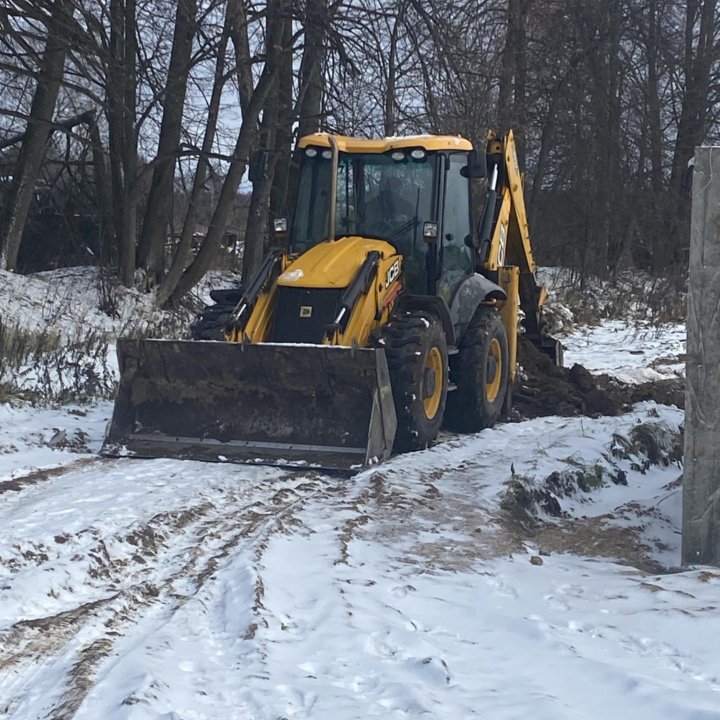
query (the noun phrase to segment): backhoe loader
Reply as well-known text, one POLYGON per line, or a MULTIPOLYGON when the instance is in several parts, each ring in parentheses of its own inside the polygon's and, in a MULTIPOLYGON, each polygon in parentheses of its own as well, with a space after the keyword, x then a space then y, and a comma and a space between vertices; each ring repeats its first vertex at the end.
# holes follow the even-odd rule
POLYGON ((269 255, 226 319, 224 342, 120 339, 117 344, 121 377, 114 413, 103 451, 110 455, 160 456, 349 469, 383 461, 392 453, 424 448, 434 442, 442 425, 454 431, 475 432, 494 424, 509 404, 517 373, 517 351, 520 316, 527 337, 561 364, 561 346, 543 333, 541 313, 547 292, 537 284, 513 132, 501 137, 490 132, 484 153, 474 150, 469 140, 453 136, 421 136, 369 140, 319 133, 301 138, 298 195, 293 219, 277 218, 274 229, 284 248, 269 255))

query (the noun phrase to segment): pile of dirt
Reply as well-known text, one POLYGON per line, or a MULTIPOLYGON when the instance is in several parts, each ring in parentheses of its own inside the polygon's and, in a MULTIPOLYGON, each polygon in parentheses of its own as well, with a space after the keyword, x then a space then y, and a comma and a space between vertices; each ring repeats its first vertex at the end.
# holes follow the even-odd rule
POLYGON ((606 375, 593 375, 583 366, 576 364, 569 368, 556 366, 547 355, 522 336, 518 348, 518 360, 522 369, 513 399, 513 406, 520 419, 524 419, 552 415, 568 416, 583 415, 594 417, 601 415, 616 415, 629 411, 633 404, 651 399, 658 403, 684 407, 684 382, 680 379, 672 379, 628 385, 606 375))

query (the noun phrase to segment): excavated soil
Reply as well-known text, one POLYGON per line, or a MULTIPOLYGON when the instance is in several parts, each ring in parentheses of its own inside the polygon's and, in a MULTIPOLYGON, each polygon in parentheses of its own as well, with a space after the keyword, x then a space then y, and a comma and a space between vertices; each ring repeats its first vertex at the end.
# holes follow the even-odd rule
POLYGON ((518 420, 550 415, 570 416, 583 415, 593 417, 601 415, 616 415, 629 411, 634 403, 650 400, 684 408, 684 383, 682 379, 672 379, 628 385, 606 375, 593 375, 583 366, 576 364, 569 368, 555 366, 547 355, 540 351, 527 339, 521 338, 518 351, 522 373, 513 398, 513 406, 518 420))

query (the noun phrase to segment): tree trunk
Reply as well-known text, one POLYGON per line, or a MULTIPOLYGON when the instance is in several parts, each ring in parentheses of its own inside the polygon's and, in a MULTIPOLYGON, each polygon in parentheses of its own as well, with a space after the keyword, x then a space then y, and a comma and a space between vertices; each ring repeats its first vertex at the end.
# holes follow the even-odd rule
POLYGON ((526 19, 528 15, 528 0, 513 0, 513 18, 515 41, 515 77, 513 99, 513 110, 512 123, 516 140, 518 160, 521 168, 526 168, 527 103, 526 93, 527 81, 527 50, 526 19))
POLYGON ((622 215, 626 208, 622 193, 626 192, 623 186, 621 174, 621 162, 622 152, 620 144, 621 133, 621 114, 622 78, 620 57, 621 51, 621 31, 623 10, 621 0, 615 0, 611 3, 607 2, 609 16, 608 43, 604 87, 606 93, 604 102, 607 106, 604 157, 606 185, 604 214, 606 258, 605 262, 610 274, 614 276, 618 269, 628 222, 622 215))
MULTIPOLYGON (((253 184, 253 189, 248 214, 245 233, 242 274, 242 282, 244 286, 252 278, 261 266, 268 244, 268 222, 271 190, 277 162, 277 154, 275 150, 267 152, 262 174, 253 184)), ((260 133, 266 137, 261 147, 268 148, 274 147, 276 140, 276 129, 272 127, 266 127, 266 123, 276 123, 277 112, 271 113, 267 107, 263 113, 263 126, 260 133)))
POLYGON ((182 128, 183 114, 198 9, 196 0, 178 0, 172 49, 164 98, 164 106, 157 152, 138 250, 138 264, 146 269, 148 286, 156 286, 162 278, 165 269, 164 246, 171 213, 174 185, 174 175, 182 128))
POLYGON ((293 71, 292 22, 285 22, 282 43, 282 55, 280 59, 277 77, 279 118, 278 119, 275 144, 277 156, 270 203, 270 212, 271 220, 276 217, 289 215, 291 210, 288 206, 288 193, 293 131, 293 71), (277 172, 278 167, 281 171, 277 172))
POLYGON ((513 12, 517 0, 507 0, 507 14, 505 40, 501 57, 501 64, 499 82, 498 104, 496 114, 496 125, 501 134, 506 132, 511 128, 513 111, 513 87, 516 57, 514 46, 515 38, 513 12))
POLYGON ((665 196, 663 174, 663 160, 662 153, 663 137, 659 91, 659 82, 658 61, 660 49, 659 26, 660 17, 658 11, 657 0, 650 0, 648 8, 647 61, 648 65, 647 82, 647 130, 649 151, 651 204, 648 222, 651 237, 652 251, 652 268, 655 273, 663 272, 669 265, 672 254, 670 245, 671 238, 664 229, 663 219, 665 211, 663 200, 665 196))
POLYGON ((0 269, 15 270, 22 237, 50 133, 53 114, 64 72, 66 49, 66 40, 63 34, 63 26, 68 15, 72 15, 72 4, 70 0, 60 0, 54 4, 52 13, 47 24, 47 36, 45 48, 40 63, 38 78, 27 127, 14 174, 13 184, 8 204, 9 210, 6 221, 4 241, 0 255, 0 269))
POLYGON ((393 23, 393 27, 390 36, 390 42, 384 103, 384 136, 389 137, 395 135, 396 131, 396 119, 395 115, 397 70, 397 56, 398 28, 399 22, 398 18, 394 18, 393 23))
POLYGON ((236 65, 236 74, 238 86, 239 103, 243 117, 249 105, 253 92, 252 64, 250 46, 247 28, 248 21, 243 0, 228 0, 226 11, 229 17, 230 35, 235 51, 236 65))
MULTIPOLYGON (((278 125, 280 121, 281 90, 280 83, 276 82, 266 98, 260 130, 260 148, 266 154, 261 176, 254 181, 245 234, 242 276, 243 285, 260 269, 268 243, 268 223, 271 193, 278 159, 278 125)), ((280 74, 280 64, 290 49, 283 44, 287 36, 286 29, 290 22, 290 6, 288 0, 279 0, 272 10, 268 9, 266 25, 266 40, 268 51, 266 63, 277 63, 277 67, 271 67, 270 70, 277 78, 280 74)))
POLYGON ((200 281, 209 268, 221 244, 233 204, 237 196, 237 189, 247 166, 249 153, 256 141, 258 131, 257 126, 258 118, 268 93, 275 80, 274 71, 277 66, 273 63, 267 63, 259 80, 243 118, 230 166, 222 187, 217 205, 213 214, 208 232, 195 259, 182 275, 170 298, 170 302, 175 304, 200 281))
POLYGON ((305 30, 305 46, 301 65, 298 107, 299 126, 298 131, 299 137, 319 131, 321 126, 323 87, 323 68, 325 60, 325 39, 327 34, 328 14, 328 0, 307 0, 304 26, 305 30))
MULTIPOLYGON (((329 22, 328 0, 307 0, 304 22, 305 41, 301 64, 296 115, 298 119, 298 138, 320 131, 323 105, 323 70, 326 55, 325 44, 329 22)), ((287 197, 292 204, 296 196, 300 169, 292 163, 289 174, 287 197)))
POLYGON ((109 240, 111 236, 113 223, 112 218, 112 191, 105 160, 106 160, 99 129, 95 119, 89 129, 92 154, 93 174, 95 184, 99 214, 99 228, 100 260, 101 266, 106 267, 108 263, 110 248, 109 240))
POLYGON ((226 12, 223 30, 218 46, 214 75, 213 87, 208 109, 208 118, 188 204, 179 242, 169 270, 157 291, 156 304, 161 307, 167 304, 190 261, 193 237, 197 219, 197 207, 211 169, 208 156, 212 150, 216 135, 223 90, 226 81, 225 68, 227 45, 233 18, 230 12, 226 12))
POLYGON ((124 109, 123 122, 124 126, 123 165, 124 169, 123 178, 124 215, 123 238, 120 245, 123 274, 128 286, 134 282, 134 274, 136 262, 138 186, 138 163, 137 146, 138 142, 136 121, 137 79, 136 61, 137 50, 136 0, 125 0, 125 34, 124 41, 125 75, 124 109))
POLYGON ((135 0, 111 0, 110 7, 111 30, 110 37, 110 52, 108 72, 107 105, 110 152, 110 172, 113 201, 113 212, 118 260, 118 274, 122 283, 129 287, 133 285, 135 268, 137 217, 137 137, 135 122, 136 102, 136 62, 137 52, 135 0))
POLYGON ((497 122, 499 130, 504 133, 513 128, 515 134, 520 167, 525 168, 525 155, 527 114, 526 109, 527 61, 525 21, 527 14, 527 0, 507 0, 507 19, 505 43, 501 57, 500 83, 497 113, 497 122))

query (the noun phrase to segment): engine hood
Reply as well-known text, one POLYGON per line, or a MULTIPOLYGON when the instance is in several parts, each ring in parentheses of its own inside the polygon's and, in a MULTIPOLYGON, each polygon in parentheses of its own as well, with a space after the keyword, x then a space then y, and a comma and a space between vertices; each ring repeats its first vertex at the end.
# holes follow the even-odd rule
POLYGON ((370 251, 378 251, 385 259, 398 254, 395 248, 385 241, 354 236, 349 236, 336 240, 319 243, 291 262, 278 279, 278 286, 314 288, 344 288, 350 284, 370 251))

